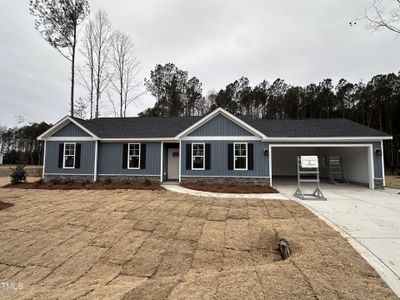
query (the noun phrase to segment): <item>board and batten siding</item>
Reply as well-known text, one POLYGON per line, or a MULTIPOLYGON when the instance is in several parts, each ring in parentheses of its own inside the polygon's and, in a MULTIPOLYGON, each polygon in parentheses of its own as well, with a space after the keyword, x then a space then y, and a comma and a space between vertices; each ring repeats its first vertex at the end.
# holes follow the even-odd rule
POLYGON ((63 141, 46 141, 46 151, 45 174, 83 174, 88 175, 94 173, 94 165, 95 141, 81 141, 75 143, 81 143, 81 149, 80 168, 72 169, 64 169, 58 167, 59 151, 59 144, 63 144, 63 141))
POLYGON ((98 148, 98 175, 152 175, 160 176, 160 168, 161 143, 146 143, 146 162, 145 169, 124 169, 122 165, 123 159, 123 143, 99 143, 98 148))
POLYGON ((222 115, 218 115, 188 135, 189 136, 253 136, 253 134, 236 124, 222 115))
POLYGON ((73 123, 71 122, 70 122, 52 135, 52 136, 57 137, 89 137, 90 135, 86 132, 73 123))
POLYGON ((207 143, 211 144, 211 159, 210 170, 186 170, 186 144, 197 143, 198 141, 182 141, 181 158, 181 176, 217 176, 221 177, 225 176, 246 177, 252 176, 257 177, 269 177, 269 157, 264 155, 264 149, 268 149, 268 144, 260 141, 226 141, 201 141, 201 143, 207 143), (254 144, 254 170, 228 170, 228 144, 232 144, 237 142, 250 143, 254 144))

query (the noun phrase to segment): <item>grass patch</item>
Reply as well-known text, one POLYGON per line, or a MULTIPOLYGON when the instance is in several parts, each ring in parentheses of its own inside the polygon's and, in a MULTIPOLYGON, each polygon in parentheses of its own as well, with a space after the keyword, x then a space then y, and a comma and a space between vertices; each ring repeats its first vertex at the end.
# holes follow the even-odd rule
POLYGON ((209 192, 225 193, 246 194, 274 193, 278 193, 278 191, 273 188, 269 186, 263 185, 258 185, 246 184, 248 185, 240 184, 235 185, 233 184, 217 184, 195 183, 182 183, 181 186, 190 189, 209 192))

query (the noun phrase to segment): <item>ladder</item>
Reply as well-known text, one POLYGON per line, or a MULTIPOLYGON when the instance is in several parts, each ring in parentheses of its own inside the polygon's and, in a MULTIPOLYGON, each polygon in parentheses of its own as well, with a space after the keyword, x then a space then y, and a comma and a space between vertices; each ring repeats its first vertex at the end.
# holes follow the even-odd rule
POLYGON ((342 158, 338 156, 330 156, 329 158, 328 156, 328 161, 329 181, 333 184, 342 183, 349 184, 349 182, 345 176, 344 175, 342 158))
POLYGON ((326 200, 320 188, 319 167, 313 168, 309 168, 305 169, 301 167, 301 158, 299 155, 297 158, 297 168, 298 186, 296 191, 293 195, 303 200, 326 200), (301 183, 316 183, 316 187, 312 194, 304 194, 302 188, 301 183), (308 198, 305 197, 308 196, 308 198))

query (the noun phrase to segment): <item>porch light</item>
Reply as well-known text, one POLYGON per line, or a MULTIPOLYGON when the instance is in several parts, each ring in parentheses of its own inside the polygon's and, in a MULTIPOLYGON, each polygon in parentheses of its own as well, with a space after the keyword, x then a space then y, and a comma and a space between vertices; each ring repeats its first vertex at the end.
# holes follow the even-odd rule
POLYGON ((378 148, 377 149, 376 147, 375 152, 377 156, 382 156, 382 150, 378 148))
POLYGON ((264 151, 264 156, 268 156, 269 154, 269 150, 266 148, 264 148, 263 153, 264 151))

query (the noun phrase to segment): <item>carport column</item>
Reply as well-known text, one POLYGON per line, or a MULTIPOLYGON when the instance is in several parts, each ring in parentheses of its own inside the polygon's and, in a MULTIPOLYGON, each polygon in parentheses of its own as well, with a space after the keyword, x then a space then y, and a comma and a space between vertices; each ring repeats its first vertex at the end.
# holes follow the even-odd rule
POLYGON ((385 179, 385 172, 384 157, 383 141, 382 139, 381 142, 381 158, 382 170, 383 186, 384 187, 386 186, 385 179))
POLYGON ((369 188, 371 189, 375 189, 375 184, 374 179, 375 181, 374 163, 374 156, 373 158, 374 153, 373 149, 373 145, 371 144, 368 148, 369 159, 368 160, 368 167, 370 175, 369 182, 369 188))
POLYGON ((95 143, 95 149, 94 166, 94 176, 93 181, 96 182, 97 180, 97 172, 98 156, 98 140, 96 140, 95 143))

